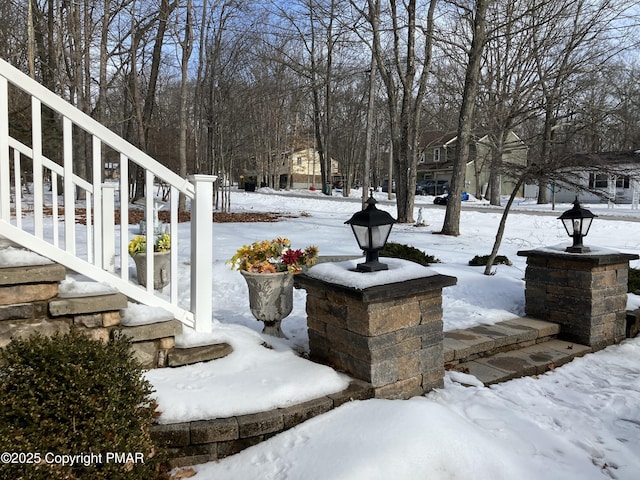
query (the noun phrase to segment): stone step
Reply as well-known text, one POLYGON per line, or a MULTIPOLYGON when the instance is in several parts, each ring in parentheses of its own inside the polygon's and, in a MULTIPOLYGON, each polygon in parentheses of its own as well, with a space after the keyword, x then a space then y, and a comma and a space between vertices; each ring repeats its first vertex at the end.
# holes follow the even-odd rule
POLYGON ((29 284, 58 283, 66 278, 66 270, 62 265, 51 263, 44 263, 43 259, 43 264, 39 265, 7 266, 0 267, 0 286, 11 286, 29 284))
POLYGON ((126 336, 133 342, 140 342, 151 341, 165 338, 174 337, 182 332, 182 324, 179 320, 169 319, 158 322, 138 325, 121 325, 115 334, 117 336, 126 336))
MULTIPOLYGON (((161 308, 147 306, 139 304, 130 304, 124 315, 119 334, 126 335, 134 342, 134 349, 148 348, 153 355, 159 348, 163 351, 160 366, 165 367, 177 367, 223 358, 234 350, 227 342, 213 341, 206 336, 198 339, 198 343, 192 344, 185 344, 183 339, 178 338, 185 332, 182 323, 178 320, 174 319, 171 313, 161 308)), ((189 337, 195 334, 191 332, 189 337)), ((144 352, 139 352, 141 356, 144 352)))
POLYGON ((233 349, 228 343, 222 343, 192 347, 180 348, 176 347, 167 353, 167 366, 172 367, 178 367, 222 358, 232 353, 233 349))
POLYGON ((445 367, 450 368, 460 363, 466 362, 474 359, 512 350, 519 349, 548 341, 556 337, 560 332, 560 326, 555 323, 530 318, 517 317, 492 325, 481 325, 467 329, 455 330, 444 332, 444 355, 445 367))
POLYGON ((548 341, 520 349, 514 350, 459 363, 451 369, 472 375, 486 385, 498 383, 525 376, 540 374, 569 362, 575 358, 591 352, 591 347, 556 339, 548 341))
MULTIPOLYGON (((178 367, 223 358, 233 351, 232 347, 227 343, 219 341, 212 341, 208 338, 199 338, 198 343, 185 345, 184 340, 178 339, 184 333, 184 325, 178 320, 174 319, 173 315, 162 308, 130 303, 123 313, 122 323, 114 335, 122 335, 128 337, 132 342, 133 353, 145 368, 162 367, 178 367)), ((195 334, 191 332, 190 337, 195 334)))

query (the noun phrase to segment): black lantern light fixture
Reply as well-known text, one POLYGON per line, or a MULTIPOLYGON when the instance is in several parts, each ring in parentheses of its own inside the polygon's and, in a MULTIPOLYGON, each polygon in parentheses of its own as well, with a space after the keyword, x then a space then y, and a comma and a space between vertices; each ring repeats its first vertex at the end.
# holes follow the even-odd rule
POLYGON ((379 210, 375 205, 376 201, 373 197, 373 191, 371 191, 366 208, 356 213, 345 223, 350 225, 360 248, 366 253, 366 261, 357 265, 356 270, 362 272, 371 272, 389 269, 387 264, 379 262, 379 250, 385 246, 392 227, 395 221, 388 212, 379 210))
POLYGON ((564 212, 558 219, 561 220, 568 235, 573 238, 573 245, 566 248, 566 252, 577 253, 585 253, 590 251, 589 247, 585 247, 582 242, 583 237, 587 235, 593 219, 596 217, 592 212, 581 207, 577 197, 572 208, 564 212))

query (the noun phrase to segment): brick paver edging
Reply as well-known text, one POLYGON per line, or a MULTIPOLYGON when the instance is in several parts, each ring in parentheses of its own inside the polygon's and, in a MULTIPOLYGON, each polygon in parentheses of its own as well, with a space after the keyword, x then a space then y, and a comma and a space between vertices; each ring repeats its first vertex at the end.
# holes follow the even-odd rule
POLYGON ((157 424, 152 426, 151 433, 153 440, 159 444, 166 446, 172 466, 177 467, 192 465, 213 461, 232 455, 316 416, 327 412, 353 400, 363 400, 372 398, 374 394, 372 386, 363 381, 352 380, 348 388, 340 392, 288 407, 252 414, 206 420, 168 424, 157 424))

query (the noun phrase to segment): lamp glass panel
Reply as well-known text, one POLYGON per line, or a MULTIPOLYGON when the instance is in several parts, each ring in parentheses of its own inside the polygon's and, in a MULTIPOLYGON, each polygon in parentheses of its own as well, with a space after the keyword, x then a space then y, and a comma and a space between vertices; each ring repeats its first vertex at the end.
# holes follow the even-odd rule
POLYGON ((563 226, 564 226, 566 231, 569 236, 573 236, 574 230, 574 220, 576 219, 564 218, 566 219, 562 219, 563 226))
POLYGON ((370 248, 369 241, 368 227, 364 226, 357 225, 351 224, 352 229, 357 241, 360 248, 362 249, 366 249, 370 248))
POLYGON ((582 219, 573 219, 573 222, 572 231, 574 235, 577 234, 581 234, 582 230, 582 219))
POLYGON ((590 228, 593 218, 592 218, 587 217, 582 220, 582 223, 581 232, 583 236, 586 236, 590 228))
POLYGON ((376 249, 384 247, 391 230, 392 226, 391 224, 387 224, 383 225, 372 227, 372 248, 376 248, 376 249))

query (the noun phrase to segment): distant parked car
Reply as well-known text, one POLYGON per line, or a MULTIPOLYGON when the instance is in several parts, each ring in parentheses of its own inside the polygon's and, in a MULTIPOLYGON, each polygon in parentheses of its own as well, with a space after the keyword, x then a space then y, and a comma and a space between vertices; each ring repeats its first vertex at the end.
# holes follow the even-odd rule
MULTIPOLYGON (((448 200, 448 192, 447 194, 435 197, 434 200, 434 204, 439 205, 446 205, 448 200)), ((462 192, 461 199, 463 201, 465 201, 469 200, 469 196, 467 192, 462 192)))
MULTIPOLYGON (((389 184, 388 180, 385 180, 383 183, 382 188, 382 192, 388 192, 389 190, 388 184, 389 184)), ((395 180, 392 180, 392 193, 395 193, 396 191, 396 185, 395 180)))
POLYGON ((416 195, 441 195, 446 193, 449 189, 449 182, 446 180, 423 180, 416 185, 416 195))

